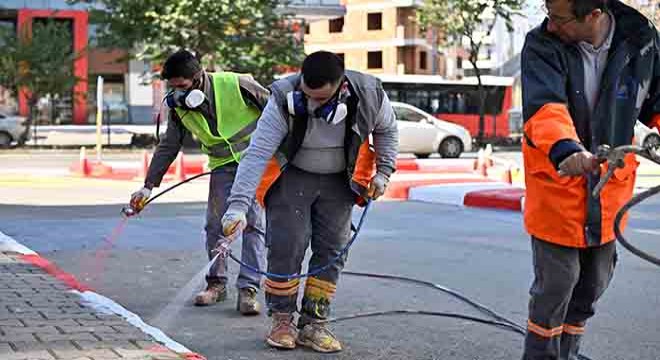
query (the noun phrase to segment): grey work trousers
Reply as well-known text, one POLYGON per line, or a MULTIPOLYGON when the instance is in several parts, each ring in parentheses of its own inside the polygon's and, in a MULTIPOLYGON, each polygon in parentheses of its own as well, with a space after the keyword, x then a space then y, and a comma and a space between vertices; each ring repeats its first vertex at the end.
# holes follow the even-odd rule
POLYGON ((595 304, 611 282, 617 258, 615 241, 598 247, 582 248, 564 247, 532 237, 533 262, 535 278, 530 290, 528 329, 525 341, 523 360, 577 360, 580 342, 587 320, 595 314, 595 304))
MULTIPOLYGON (((352 210, 356 198, 350 189, 345 172, 334 174, 320 174, 310 173, 289 165, 270 190, 266 201, 268 260, 268 272, 283 274, 296 274, 301 272, 306 249, 311 245, 312 254, 309 263, 309 269, 321 267, 327 264, 338 255, 349 240, 352 210)), ((326 318, 329 313, 330 302, 334 294, 339 275, 348 256, 344 255, 327 270, 306 280, 305 292, 301 312, 301 322, 306 318, 326 318)), ((267 304, 271 312, 293 312, 297 310, 297 294, 299 283, 297 279, 290 280, 277 278, 268 278, 265 289, 267 304)))
MULTIPOLYGON (((211 252, 216 246, 222 234, 222 228, 221 219, 228 207, 227 201, 236 175, 237 165, 233 164, 219 167, 212 172, 210 182, 206 220, 206 244, 209 260, 215 256, 211 252)), ((265 269, 265 215, 263 209, 255 199, 247 212, 247 228, 241 233, 237 234, 236 240, 241 241, 241 260, 247 264, 259 269, 265 269)), ((207 283, 227 283, 227 260, 219 257, 211 267, 207 276, 207 283)), ((256 289, 260 288, 261 275, 241 266, 236 285, 240 289, 248 287, 256 289)))

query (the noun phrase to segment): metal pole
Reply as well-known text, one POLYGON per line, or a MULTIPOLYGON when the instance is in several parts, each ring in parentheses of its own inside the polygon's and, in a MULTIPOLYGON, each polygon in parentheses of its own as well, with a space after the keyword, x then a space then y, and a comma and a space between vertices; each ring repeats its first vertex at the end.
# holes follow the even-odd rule
POLYGON ((97 80, 97 103, 96 126, 96 143, 97 161, 99 162, 101 161, 102 141, 101 128, 102 130, 103 106, 103 77, 98 75, 97 80))
POLYGON ((106 117, 107 119, 106 123, 107 131, 107 145, 110 146, 111 144, 111 123, 110 110, 109 105, 106 105, 105 112, 106 117))

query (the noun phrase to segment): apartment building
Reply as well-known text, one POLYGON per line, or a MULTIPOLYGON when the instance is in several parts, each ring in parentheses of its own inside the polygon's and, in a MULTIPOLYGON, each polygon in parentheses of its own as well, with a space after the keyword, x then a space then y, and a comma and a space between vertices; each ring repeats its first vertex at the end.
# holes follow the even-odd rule
POLYGON ((434 44, 432 33, 421 33, 416 20, 416 8, 423 2, 418 0, 344 0, 346 15, 326 20, 317 21, 307 24, 304 37, 306 53, 322 50, 335 52, 343 58, 347 68, 370 73, 393 74, 444 74, 444 57, 439 55, 434 44))
MULTIPOLYGON (((100 49, 95 46, 96 26, 90 23, 86 4, 72 4, 65 0, 1 0, 0 5, 0 26, 20 32, 34 21, 40 21, 45 18, 53 18, 70 25, 74 49, 82 54, 73 65, 75 73, 80 79, 71 92, 88 94, 86 98, 78 96, 67 96, 53 104, 46 101, 40 102, 37 120, 39 124, 72 124, 81 125, 95 122, 96 105, 95 100, 97 77, 103 76, 104 110, 106 115, 112 123, 135 124, 152 124, 159 110, 164 90, 162 85, 159 81, 152 82, 149 75, 152 70, 151 64, 142 61, 128 60, 126 51, 115 49, 100 49)), ((300 21, 311 22, 332 17, 342 16, 346 10, 339 0, 293 0, 286 3, 282 10, 295 14, 300 21)), ((21 95, 16 99, 10 96, 7 90, 0 88, 0 111, 25 115, 28 111, 26 99, 21 95)))

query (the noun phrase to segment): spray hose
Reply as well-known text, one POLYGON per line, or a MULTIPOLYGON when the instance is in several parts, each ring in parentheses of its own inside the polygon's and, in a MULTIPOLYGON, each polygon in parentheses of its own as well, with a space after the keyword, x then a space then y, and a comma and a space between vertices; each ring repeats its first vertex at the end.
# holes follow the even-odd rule
MULTIPOLYGON (((233 260, 242 266, 254 272, 271 278, 284 279, 290 280, 313 276, 317 275, 327 270, 338 261, 345 256, 352 245, 354 244, 361 229, 368 211, 371 206, 372 200, 368 200, 363 210, 357 225, 354 229, 353 236, 340 252, 325 265, 315 268, 310 269, 307 273, 299 274, 279 274, 263 271, 242 261, 235 256, 227 247, 223 247, 226 255, 233 260)), ((228 245, 230 241, 226 241, 222 244, 228 245)))
MULTIPOLYGON (((292 279, 303 278, 317 275, 327 270, 339 260, 346 255, 350 248, 355 242, 364 222, 366 216, 371 205, 371 200, 368 200, 359 219, 357 227, 350 226, 354 232, 352 238, 340 252, 325 265, 314 269, 310 269, 308 273, 300 274, 277 274, 261 270, 244 262, 236 257, 229 248, 229 245, 233 239, 221 235, 220 238, 226 241, 222 241, 217 249, 216 254, 220 257, 228 257, 247 269, 254 272, 271 278, 284 279, 292 279)), ((125 207, 121 210, 122 214, 127 217, 136 215, 152 202, 161 196, 186 183, 206 175, 209 175, 213 172, 211 171, 198 174, 175 184, 165 189, 146 201, 140 204, 139 208, 125 207)))
MULTIPOLYGON (((411 309, 404 309, 359 313, 320 321, 320 322, 335 323, 354 319, 393 315, 415 315, 445 317, 471 321, 507 330, 524 336, 526 332, 525 328, 491 309, 469 298, 458 291, 430 282, 413 278, 394 275, 349 271, 345 270, 341 274, 352 276, 384 279, 411 283, 428 287, 448 294, 466 303, 480 312, 492 318, 488 319, 459 313, 440 312, 411 309)), ((354 243, 361 229, 367 213, 371 206, 372 201, 368 201, 360 217, 357 227, 352 228, 354 233, 351 239, 335 258, 324 266, 311 270, 305 274, 294 274, 288 275, 267 273, 242 262, 229 251, 225 252, 231 259, 251 270, 263 275, 276 278, 299 278, 316 275, 326 270, 339 259, 346 254, 349 249, 354 243)), ((136 215, 154 200, 180 186, 198 178, 211 174, 210 170, 196 175, 170 186, 141 204, 140 209, 122 208, 122 214, 127 217, 136 215)), ((592 360, 588 357, 580 354, 578 360, 592 360)), ((222 254, 217 253, 210 262, 214 262, 222 254)))
MULTIPOLYGON (((623 168, 625 165, 624 159, 627 154, 632 153, 643 157, 659 165, 660 165, 660 154, 656 148, 646 147, 642 147, 634 145, 625 145, 613 148, 606 145, 601 145, 598 149, 596 156, 599 160, 607 163, 608 167, 607 171, 594 188, 593 195, 597 196, 617 168, 623 168)), ((615 217, 614 228, 616 238, 621 244, 625 248, 635 255, 657 266, 660 266, 660 258, 656 257, 637 248, 627 241, 623 235, 621 228, 621 222, 626 213, 633 207, 660 192, 660 185, 657 185, 634 196, 618 210, 615 217)))

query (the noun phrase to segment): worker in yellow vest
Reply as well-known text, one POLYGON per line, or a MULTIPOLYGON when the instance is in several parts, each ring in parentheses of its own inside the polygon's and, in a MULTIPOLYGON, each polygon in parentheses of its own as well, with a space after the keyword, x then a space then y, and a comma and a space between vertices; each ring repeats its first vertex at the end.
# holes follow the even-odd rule
MULTIPOLYGON (((227 201, 233 184, 241 154, 248 147, 251 134, 256 128, 256 123, 270 93, 250 76, 228 72, 206 73, 193 53, 182 49, 172 54, 164 63, 161 75, 171 89, 165 99, 169 112, 167 130, 164 138, 158 145, 148 170, 143 188, 131 195, 131 206, 135 208, 148 199, 153 187, 158 187, 167 170, 179 153, 186 133, 191 133, 200 142, 202 152, 208 156, 211 173, 206 220, 206 247, 210 260, 222 232, 221 218, 227 208, 227 201)), ((256 268, 265 268, 265 215, 262 207, 255 200, 250 206, 247 215, 248 226, 242 231, 242 261, 256 268)), ((226 259, 218 257, 206 276, 207 288, 195 296, 195 305, 202 306, 222 301, 226 298, 227 266, 226 259)), ((260 275, 242 266, 237 281, 238 293, 237 310, 246 315, 259 314, 260 305, 256 299, 261 280, 260 275)))

